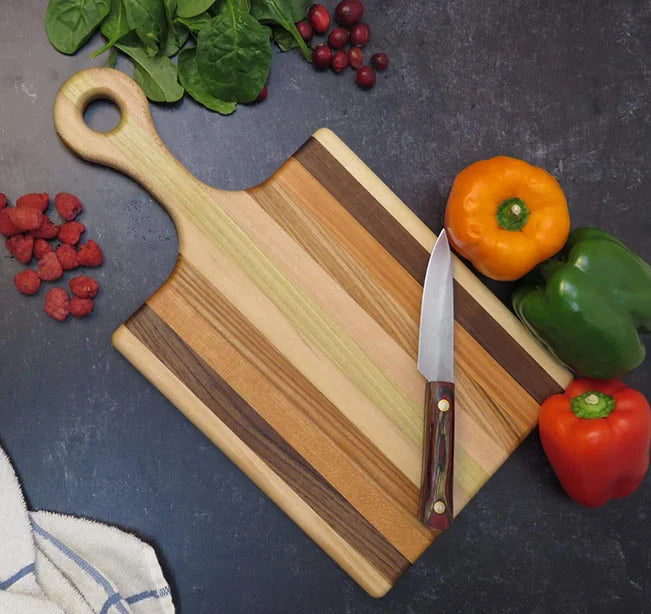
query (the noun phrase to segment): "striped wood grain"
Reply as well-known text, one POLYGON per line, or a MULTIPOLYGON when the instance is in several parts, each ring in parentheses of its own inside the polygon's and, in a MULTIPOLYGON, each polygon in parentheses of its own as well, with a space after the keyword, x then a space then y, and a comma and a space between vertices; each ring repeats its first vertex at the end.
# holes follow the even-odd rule
MULTIPOLYGON (((178 228, 180 255, 175 271, 163 287, 113 336, 116 347, 318 543, 370 594, 384 594, 437 536, 417 521, 425 383, 416 369, 419 314, 423 278, 434 236, 331 131, 320 130, 266 183, 245 192, 223 192, 198 182, 172 157, 155 133, 145 98, 132 81, 114 70, 95 69, 79 73, 63 86, 55 105, 55 124, 63 140, 84 158, 114 167, 138 180, 168 209, 178 228), (86 127, 81 116, 88 101, 98 97, 112 98, 122 110, 122 123, 113 131, 101 136, 86 127)), ((563 387, 569 377, 462 263, 455 261, 456 369, 456 414, 454 508, 457 514, 536 424, 539 400, 563 387)))

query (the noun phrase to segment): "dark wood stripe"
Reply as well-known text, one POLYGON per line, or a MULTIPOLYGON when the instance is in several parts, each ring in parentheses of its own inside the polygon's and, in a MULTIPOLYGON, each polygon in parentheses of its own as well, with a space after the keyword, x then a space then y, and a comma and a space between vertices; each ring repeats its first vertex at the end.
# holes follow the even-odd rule
POLYGON ((346 208, 349 212, 414 278, 422 283, 425 276, 429 254, 414 238, 357 180, 331 153, 312 136, 293 156, 328 190, 336 200, 346 208))
MULTIPOLYGON (((539 403, 551 395, 563 392, 563 388, 531 356, 455 279, 454 288, 455 318, 506 371, 539 403)), ((511 416, 504 416, 508 421, 511 416)))
MULTIPOLYGON (((423 284, 429 257, 429 253, 357 180, 319 141, 312 137, 294 156, 351 214, 419 283, 423 284)), ((562 388, 478 302, 455 280, 454 284, 455 298, 455 318, 537 402, 541 402, 549 395, 562 392, 562 388)))
POLYGON ((249 447, 315 511, 318 515, 392 583, 410 566, 409 562, 361 515, 241 397, 150 308, 145 304, 126 324, 128 329, 218 417, 240 439, 249 447))

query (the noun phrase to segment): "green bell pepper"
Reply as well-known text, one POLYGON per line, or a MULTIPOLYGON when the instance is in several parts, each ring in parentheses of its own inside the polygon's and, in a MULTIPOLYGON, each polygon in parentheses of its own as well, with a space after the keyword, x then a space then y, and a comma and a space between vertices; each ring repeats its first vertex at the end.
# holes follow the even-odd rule
POLYGON ((618 377, 634 369, 644 361, 645 349, 639 334, 651 332, 651 266, 618 240, 602 230, 587 227, 577 229, 570 233, 567 244, 557 256, 541 264, 516 290, 513 296, 513 304, 516 314, 532 333, 566 366, 582 375, 604 379, 618 377))

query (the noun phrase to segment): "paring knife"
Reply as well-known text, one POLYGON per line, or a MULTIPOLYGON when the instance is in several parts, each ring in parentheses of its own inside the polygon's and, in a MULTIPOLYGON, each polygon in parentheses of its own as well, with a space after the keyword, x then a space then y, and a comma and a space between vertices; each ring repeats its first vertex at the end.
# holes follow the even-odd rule
POLYGON ((446 233, 444 229, 439 236, 430 257, 425 279, 422 302, 418 359, 418 370, 428 380, 425 399, 425 418, 421 496, 420 501, 420 520, 430 528, 444 530, 450 526, 453 516, 452 492, 454 448, 454 311, 452 260, 446 233))

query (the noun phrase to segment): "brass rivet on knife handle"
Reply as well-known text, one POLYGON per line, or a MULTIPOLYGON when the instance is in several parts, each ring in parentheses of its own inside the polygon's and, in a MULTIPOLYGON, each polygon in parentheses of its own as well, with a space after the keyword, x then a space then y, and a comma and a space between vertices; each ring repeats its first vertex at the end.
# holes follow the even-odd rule
POLYGON ((437 382, 428 382, 426 391, 422 478, 420 505, 420 520, 432 529, 444 530, 450 526, 453 517, 452 494, 454 447, 454 387, 453 383, 437 382))

